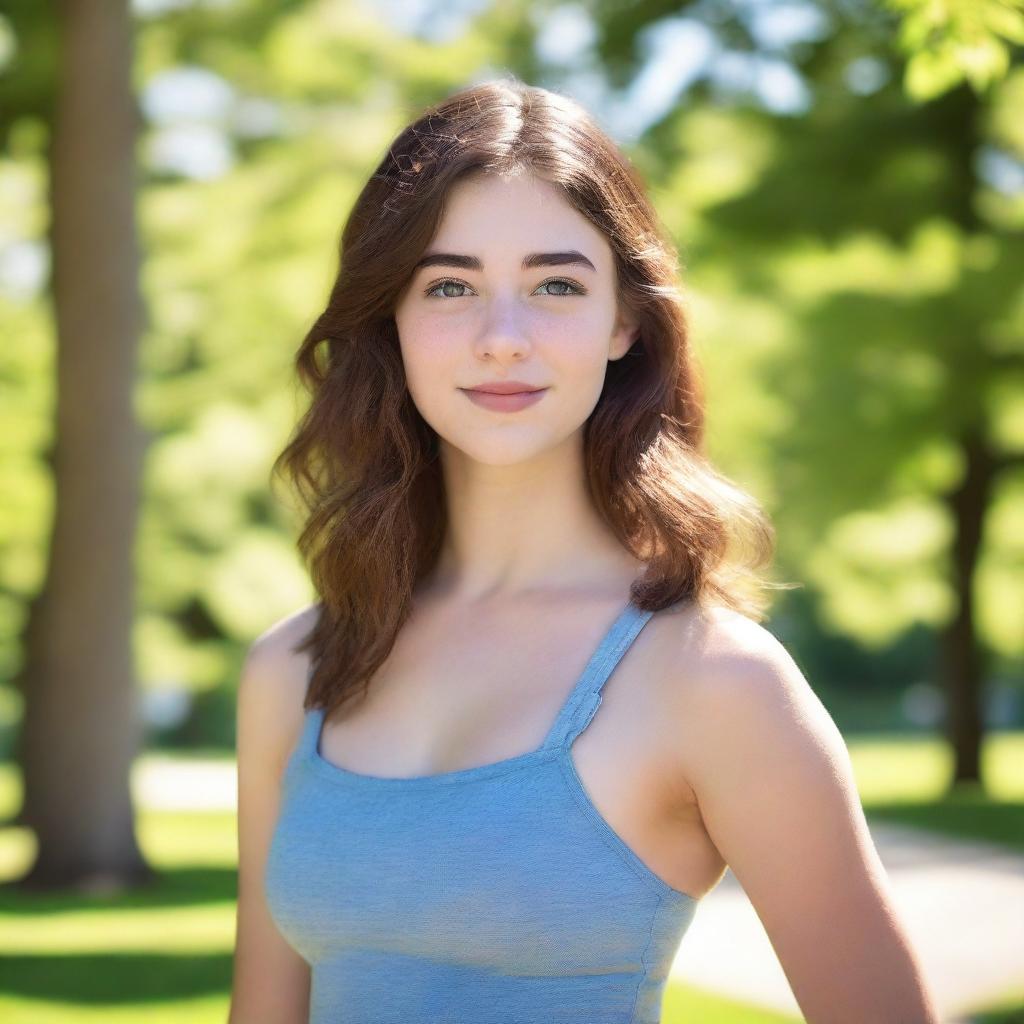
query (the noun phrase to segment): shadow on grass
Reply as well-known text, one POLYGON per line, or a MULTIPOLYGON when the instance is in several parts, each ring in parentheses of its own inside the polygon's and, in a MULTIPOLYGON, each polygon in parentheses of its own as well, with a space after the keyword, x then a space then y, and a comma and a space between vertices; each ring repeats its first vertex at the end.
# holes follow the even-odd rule
POLYGON ((1024 1004, 1011 1007, 1003 1007, 985 1013, 973 1014, 970 1018, 971 1024, 1024 1024, 1024 1004))
POLYGON ((65 1003, 81 1005, 105 1005, 162 1003, 209 995, 220 995, 230 989, 233 957, 229 954, 188 954, 176 955, 111 953, 107 954, 65 954, 5 955, 0 961, 0 990, 8 996, 46 1000, 58 998, 65 1003))
POLYGON ((103 895, 87 895, 75 891, 43 892, 18 890, 9 881, 0 885, 0 913, 9 916, 32 916, 57 912, 78 911, 89 912, 141 908, 188 907, 237 900, 237 873, 234 869, 203 867, 183 867, 161 870, 153 882, 119 894, 103 895))
POLYGON ((935 801, 864 802, 865 813, 871 818, 881 821, 889 821, 961 839, 989 841, 1024 855, 1024 801, 995 801, 981 792, 963 792, 935 801))

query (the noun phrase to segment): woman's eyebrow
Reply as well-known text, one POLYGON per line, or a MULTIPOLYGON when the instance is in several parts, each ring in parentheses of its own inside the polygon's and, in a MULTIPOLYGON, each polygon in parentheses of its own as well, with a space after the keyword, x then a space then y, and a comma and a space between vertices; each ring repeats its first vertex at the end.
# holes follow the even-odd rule
MULTIPOLYGON (((522 269, 530 269, 538 267, 576 265, 585 267, 596 272, 596 267, 583 253, 574 250, 560 252, 536 253, 527 255, 522 262, 522 269)), ((413 268, 414 272, 420 269, 431 266, 446 266, 478 271, 483 270, 482 260, 475 256, 438 252, 424 255, 413 268)))

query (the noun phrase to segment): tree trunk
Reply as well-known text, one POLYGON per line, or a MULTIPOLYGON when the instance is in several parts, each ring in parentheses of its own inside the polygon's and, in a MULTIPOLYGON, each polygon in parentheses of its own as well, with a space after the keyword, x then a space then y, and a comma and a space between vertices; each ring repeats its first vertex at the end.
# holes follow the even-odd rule
MULTIPOLYGON (((995 454, 987 443, 988 417, 982 396, 994 369, 992 359, 973 334, 982 324, 958 325, 962 343, 950 367, 953 380, 964 380, 970 399, 959 398, 965 425, 960 439, 965 471, 959 485, 947 497, 955 532, 951 548, 953 584, 959 606, 942 633, 940 647, 947 698, 947 736, 952 747, 954 766, 950 788, 955 789, 960 783, 981 783, 980 757, 984 736, 984 654, 977 635, 974 611, 974 591, 985 515, 989 505, 993 480, 998 468, 995 454)), ((954 172, 950 211, 953 222, 967 235, 983 232, 987 227, 979 217, 976 202, 977 187, 976 156, 983 143, 981 102, 975 92, 964 83, 934 105, 935 127, 949 143, 950 165, 954 172)))
POLYGON ((54 510, 45 583, 32 608, 25 638, 26 662, 21 681, 26 703, 18 749, 24 780, 24 801, 19 820, 33 829, 38 843, 35 863, 18 885, 35 888, 69 886, 92 891, 116 889, 152 875, 136 843, 129 773, 142 738, 133 668, 134 542, 145 436, 134 417, 133 398, 138 339, 145 322, 139 287, 139 252, 134 215, 136 180, 134 148, 138 117, 132 89, 132 27, 128 0, 66 0, 58 5, 60 42, 54 125, 49 151, 53 306, 57 340, 57 396, 54 450, 54 510))
POLYGON ((973 591, 982 535, 984 516, 989 503, 996 463, 983 438, 976 430, 964 437, 962 445, 965 461, 965 472, 959 485, 948 497, 955 530, 952 547, 952 566, 954 590, 958 597, 958 606, 952 619, 942 632, 942 661, 948 698, 947 733, 954 755, 953 786, 965 782, 981 782, 980 754, 984 728, 984 661, 976 638, 973 591))

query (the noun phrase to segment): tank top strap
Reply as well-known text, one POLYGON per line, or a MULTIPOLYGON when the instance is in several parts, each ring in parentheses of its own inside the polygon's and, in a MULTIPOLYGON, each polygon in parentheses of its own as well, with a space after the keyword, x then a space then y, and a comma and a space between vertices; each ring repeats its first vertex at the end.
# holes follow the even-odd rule
MULTIPOLYGON (((303 708, 303 725, 297 745, 297 753, 304 757, 312 754, 319 740, 320 727, 323 716, 323 708, 317 708, 307 709, 303 708)), ((314 670, 314 666, 310 662, 306 677, 306 686, 308 692, 314 670)))
POLYGON ((569 746, 586 727, 602 701, 601 690, 614 669, 643 627, 653 615, 653 611, 640 609, 631 599, 604 635, 563 706, 541 747, 569 746))

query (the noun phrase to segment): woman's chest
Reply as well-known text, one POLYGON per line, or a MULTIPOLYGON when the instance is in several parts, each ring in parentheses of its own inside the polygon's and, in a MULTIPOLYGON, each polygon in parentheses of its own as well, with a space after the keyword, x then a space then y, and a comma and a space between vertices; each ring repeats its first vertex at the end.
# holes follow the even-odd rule
MULTIPOLYGON (((502 635, 464 635, 448 629, 443 641, 406 634, 372 680, 367 698, 325 721, 318 743, 323 761, 353 773, 391 778, 437 776, 501 762, 539 748, 562 712, 586 661, 578 652, 591 652, 594 640, 585 624, 555 632, 539 628, 517 645, 505 642, 502 635)), ((705 831, 693 795, 679 769, 679 731, 672 724, 677 702, 670 689, 686 682, 672 678, 672 640, 680 625, 654 617, 601 687, 598 708, 568 750, 569 768, 588 809, 660 882, 699 898, 721 877, 724 864, 705 831)))

